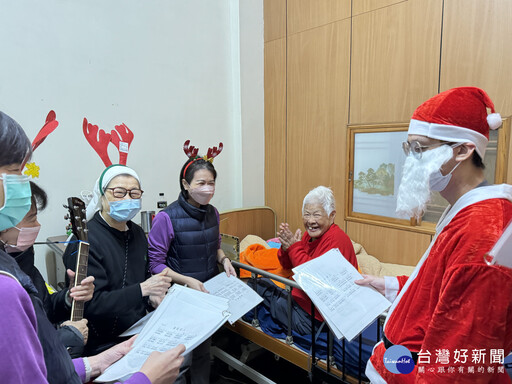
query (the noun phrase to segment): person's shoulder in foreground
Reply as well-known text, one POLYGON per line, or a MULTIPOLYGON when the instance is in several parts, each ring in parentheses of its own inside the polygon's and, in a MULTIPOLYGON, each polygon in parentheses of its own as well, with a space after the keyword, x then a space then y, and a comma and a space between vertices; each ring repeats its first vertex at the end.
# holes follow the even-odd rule
POLYGON ((42 349, 37 334, 37 323, 31 300, 19 282, 10 276, 0 273, 0 306, 1 310, 0 323, 0 342, 2 354, 0 361, 0 374, 2 378, 2 383, 47 383, 46 372, 42 349))

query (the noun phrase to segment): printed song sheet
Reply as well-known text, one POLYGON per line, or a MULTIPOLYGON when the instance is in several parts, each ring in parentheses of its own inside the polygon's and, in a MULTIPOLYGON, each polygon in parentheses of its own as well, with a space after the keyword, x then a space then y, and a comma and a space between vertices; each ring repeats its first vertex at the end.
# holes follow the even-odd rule
POLYGON ((231 315, 228 319, 229 323, 232 324, 253 308, 264 300, 252 289, 246 284, 236 277, 232 276, 228 277, 224 272, 204 283, 205 288, 213 295, 225 298, 229 300, 229 311, 231 315))
POLYGON ((142 330, 151 317, 155 312, 150 312, 145 316, 132 325, 132 326, 121 334, 120 333, 119 337, 126 337, 134 335, 139 334, 142 330))
POLYGON ((164 352, 180 344, 185 344, 187 354, 214 333, 226 321, 230 314, 228 310, 228 300, 180 286, 175 284, 171 289, 144 327, 135 341, 132 349, 127 355, 111 366, 99 377, 94 381, 101 382, 106 382, 125 379, 140 369, 151 352, 156 351, 164 352))
POLYGON ((489 253, 489 256, 491 256, 491 260, 486 260, 490 265, 494 264, 501 265, 512 268, 512 222, 508 224, 503 233, 489 253))
POLYGON ((385 297, 373 289, 356 285, 354 281, 362 278, 361 274, 345 259, 338 249, 332 249, 323 255, 293 269, 295 280, 311 299, 326 321, 338 339, 345 337, 349 342, 370 324, 384 311, 392 304, 385 297))

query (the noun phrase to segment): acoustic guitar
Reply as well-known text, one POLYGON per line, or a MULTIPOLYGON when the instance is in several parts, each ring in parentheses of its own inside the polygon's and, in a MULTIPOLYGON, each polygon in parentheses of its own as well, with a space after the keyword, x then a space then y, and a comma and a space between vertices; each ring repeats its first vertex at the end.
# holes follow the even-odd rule
MULTIPOLYGON (((75 278, 72 287, 79 285, 82 280, 87 277, 87 271, 89 250, 88 235, 86 216, 86 210, 85 203, 79 198, 75 197, 71 197, 67 199, 69 204, 64 206, 69 210, 69 214, 66 218, 70 220, 70 228, 79 242, 75 272, 75 278)), ((73 299, 71 309, 71 321, 78 321, 83 318, 84 310, 84 302, 82 301, 78 302, 73 299)))

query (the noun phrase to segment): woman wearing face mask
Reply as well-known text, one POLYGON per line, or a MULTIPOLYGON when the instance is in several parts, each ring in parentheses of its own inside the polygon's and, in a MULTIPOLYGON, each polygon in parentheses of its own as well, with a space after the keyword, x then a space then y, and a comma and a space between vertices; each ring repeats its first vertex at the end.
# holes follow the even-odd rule
MULTIPOLYGON (((237 276, 229 259, 220 248, 219 217, 217 209, 209 203, 215 192, 216 171, 212 163, 201 158, 187 160, 180 171, 180 184, 181 192, 178 199, 156 215, 148 238, 149 248, 149 261, 151 273, 160 273, 167 270, 173 281, 200 291, 207 292, 203 283, 218 273, 218 264, 222 265, 228 275, 237 276)), ((208 383, 210 368, 210 339, 193 350, 190 371, 192 383, 208 383)), ((184 379, 183 375, 178 378, 177 382, 184 379)))
MULTIPOLYGON (((87 207, 89 251, 88 274, 95 277, 95 289, 93 299, 85 305, 84 316, 89 320, 89 339, 86 349, 86 353, 97 353, 120 341, 118 336, 147 313, 146 312, 159 304, 170 286, 171 278, 166 276, 166 272, 150 277, 147 264, 147 242, 143 229, 130 220, 140 211, 142 193, 140 179, 134 170, 123 165, 114 165, 107 168, 96 182, 93 193, 93 198, 87 207)), ((69 244, 63 257, 65 266, 73 270, 76 266, 76 253, 78 245, 69 244)))
MULTIPOLYGON (((37 219, 38 212, 47 206, 47 195, 41 188, 31 181, 30 185, 32 194, 32 204, 29 212, 17 226, 0 232, 0 240, 4 245, 7 253, 15 259, 18 265, 30 278, 37 290, 37 295, 42 302, 48 319, 54 324, 64 321, 57 329, 58 337, 72 357, 82 357, 84 346, 87 341, 88 330, 86 318, 76 322, 69 321, 72 298, 77 301, 88 301, 92 299, 94 288, 94 278, 90 276, 82 280, 80 284, 70 290, 66 289, 50 294, 47 288, 44 278, 34 264, 34 250, 33 245, 41 227, 37 219)), ((70 278, 74 277, 74 272, 68 271, 70 278)))
MULTIPOLYGON (((67 351, 58 339, 56 330, 49 321, 35 287, 30 279, 4 250, 3 244, 0 242, 0 341, 2 356, 0 360, 0 375, 2 384, 35 383, 84 383, 101 374, 107 368, 126 354, 131 348, 134 338, 119 344, 97 355, 86 358, 71 359, 67 351)), ((31 144, 24 132, 17 122, 0 111, 0 232, 19 224, 31 208, 31 191, 28 178, 22 175, 23 166, 31 156, 31 144)), ((173 383, 184 357, 180 356, 185 350, 183 344, 173 349, 162 353, 153 352, 138 372, 123 383, 132 384, 154 384, 173 383)))

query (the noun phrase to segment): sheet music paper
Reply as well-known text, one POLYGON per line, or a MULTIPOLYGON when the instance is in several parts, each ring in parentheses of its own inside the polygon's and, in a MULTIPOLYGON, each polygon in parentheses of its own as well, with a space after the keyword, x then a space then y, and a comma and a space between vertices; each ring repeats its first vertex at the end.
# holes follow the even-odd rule
POLYGON ((163 352, 175 347, 179 344, 184 344, 186 348, 185 355, 209 337, 224 324, 230 314, 228 310, 228 300, 201 292, 175 284, 171 289, 144 327, 135 341, 132 349, 128 354, 105 370, 103 374, 97 378, 94 382, 108 382, 127 378, 140 369, 151 352, 156 351, 163 352))
POLYGON ((140 333, 151 317, 155 312, 154 311, 148 313, 142 318, 135 323, 129 328, 121 334, 120 333, 119 337, 126 337, 135 335, 139 333, 140 333))
POLYGON ((502 265, 507 267, 512 268, 512 222, 508 224, 503 233, 489 253, 492 259, 489 261, 486 260, 488 264, 493 265, 493 264, 502 265))
POLYGON ((263 301, 263 298, 247 285, 235 276, 228 277, 225 273, 221 273, 204 283, 205 288, 213 295, 225 298, 229 300, 229 311, 231 315, 228 319, 229 323, 232 324, 253 308, 263 301))
POLYGON ((354 281, 363 278, 359 272, 345 259, 338 249, 332 249, 323 255, 292 269, 295 274, 294 279, 311 299, 326 321, 338 339, 345 337, 349 342, 361 332, 379 316, 382 312, 388 308, 391 304, 383 295, 371 288, 356 285, 354 281))

